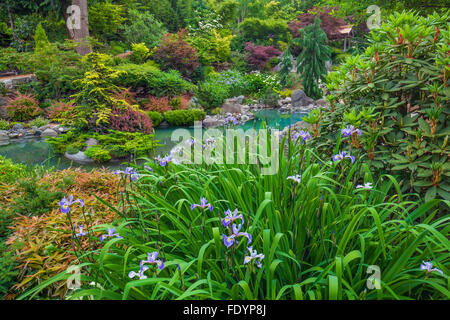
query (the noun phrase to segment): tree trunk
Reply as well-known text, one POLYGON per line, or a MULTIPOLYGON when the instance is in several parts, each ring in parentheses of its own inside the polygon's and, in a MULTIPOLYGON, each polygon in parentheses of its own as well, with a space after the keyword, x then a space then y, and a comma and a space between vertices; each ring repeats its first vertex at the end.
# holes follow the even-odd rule
POLYGON ((92 48, 88 43, 87 39, 89 36, 88 8, 87 4, 87 0, 72 0, 72 5, 80 7, 80 28, 75 28, 69 32, 72 36, 72 39, 77 42, 80 42, 80 46, 76 47, 76 52, 81 55, 85 55, 92 52, 92 48))
POLYGON ((14 17, 13 13, 12 13, 10 8, 8 8, 8 13, 10 22, 10 26, 12 31, 12 36, 14 40, 17 40, 17 35, 15 30, 15 26, 14 17))

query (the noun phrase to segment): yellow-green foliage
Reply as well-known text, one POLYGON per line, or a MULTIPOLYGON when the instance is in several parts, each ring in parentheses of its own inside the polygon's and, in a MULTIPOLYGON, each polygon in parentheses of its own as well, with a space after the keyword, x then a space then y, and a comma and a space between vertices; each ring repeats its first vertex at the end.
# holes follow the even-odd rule
POLYGON ((77 105, 77 121, 76 125, 80 127, 87 127, 90 119, 94 117, 96 126, 109 124, 109 120, 112 107, 126 108, 130 105, 124 100, 115 98, 116 94, 126 89, 116 86, 115 81, 125 72, 114 70, 105 64, 106 59, 105 55, 93 52, 88 55, 86 59, 92 66, 90 71, 86 72, 83 79, 79 79, 74 82, 79 91, 73 96, 77 105))

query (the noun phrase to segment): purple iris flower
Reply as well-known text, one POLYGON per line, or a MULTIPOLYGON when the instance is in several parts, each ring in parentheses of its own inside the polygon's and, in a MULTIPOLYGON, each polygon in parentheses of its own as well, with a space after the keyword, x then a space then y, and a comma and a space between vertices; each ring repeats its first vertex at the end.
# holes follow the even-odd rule
POLYGON ((178 160, 173 158, 170 155, 163 158, 162 159, 159 155, 156 159, 155 157, 155 160, 159 161, 160 165, 160 166, 164 167, 170 163, 178 164, 178 160))
POLYGON ((225 213, 225 218, 221 220, 224 227, 228 227, 231 223, 238 219, 241 219, 241 222, 244 223, 244 219, 242 214, 239 214, 238 216, 238 211, 236 208, 232 213, 230 209, 229 209, 223 213, 225 213))
POLYGON ((363 185, 358 185, 357 184, 356 189, 365 189, 369 190, 373 188, 372 183, 370 182, 368 182, 363 185))
POLYGON ((126 171, 117 170, 113 173, 116 175, 120 175, 122 174, 130 176, 131 181, 136 181, 139 177, 139 175, 135 172, 134 168, 130 167, 128 167, 124 170, 126 171))
POLYGON ((75 236, 76 238, 88 235, 88 233, 83 231, 84 229, 84 227, 82 223, 78 228, 79 230, 79 234, 78 232, 75 236))
POLYGON ((199 207, 203 210, 202 211, 206 208, 208 208, 212 213, 213 207, 208 201, 206 198, 201 198, 200 203, 201 204, 192 204, 191 207, 191 211, 195 210, 194 209, 194 208, 199 207))
POLYGON ((211 147, 211 149, 214 149, 216 145, 216 140, 213 138, 208 138, 205 142, 204 146, 203 144, 203 149, 206 149, 207 147, 211 147))
POLYGON ((342 151, 332 157, 333 161, 336 162, 342 160, 346 158, 349 158, 353 164, 355 160, 354 156, 352 156, 345 151, 342 151))
POLYGON ((226 124, 233 123, 231 124, 237 125, 237 123, 238 123, 236 118, 234 116, 230 116, 225 119, 226 124))
POLYGON ((232 227, 232 231, 233 233, 229 236, 222 235, 223 239, 223 240, 226 247, 228 248, 236 244, 236 246, 239 242, 235 239, 238 237, 246 237, 248 240, 249 245, 252 241, 252 238, 250 234, 245 232, 240 232, 241 227, 242 229, 242 224, 239 224, 237 227, 234 223, 232 227))
POLYGON ((311 136, 309 132, 301 130, 301 131, 297 132, 299 133, 294 134, 293 139, 294 142, 298 142, 296 141, 301 137, 304 144, 307 140, 311 139, 311 136))
POLYGON ((158 252, 154 251, 156 252, 148 253, 147 256, 147 260, 143 260, 141 261, 141 265, 146 264, 144 263, 156 264, 159 269, 162 270, 164 267, 164 262, 160 260, 157 260, 158 254, 158 252))
POLYGON ((423 260, 423 264, 420 265, 420 269, 422 270, 426 270, 428 272, 426 273, 431 273, 432 271, 436 271, 442 274, 442 275, 444 274, 442 270, 435 268, 433 268, 433 264, 430 262, 424 262, 423 260))
POLYGON ((140 268, 139 272, 136 272, 132 271, 128 274, 129 278, 133 278, 137 276, 140 278, 138 279, 147 279, 147 276, 143 273, 149 269, 147 266, 141 265, 140 268))
POLYGON ((360 129, 354 129, 356 128, 352 125, 349 126, 341 130, 341 134, 345 137, 348 137, 355 133, 361 136, 362 133, 360 129))
POLYGON ((297 174, 298 175, 292 176, 287 177, 287 180, 293 180, 294 182, 298 184, 299 182, 300 184, 301 179, 301 175, 297 174))
POLYGON ((186 145, 192 146, 192 145, 196 144, 196 142, 194 138, 190 138, 190 139, 186 141, 186 145))
POLYGON ((107 238, 114 237, 114 236, 120 239, 123 239, 123 237, 122 237, 117 233, 115 233, 116 228, 108 228, 107 230, 107 234, 101 236, 100 239, 101 242, 107 238))
POLYGON ((73 195, 70 195, 68 200, 65 196, 59 203, 60 207, 62 213, 66 213, 70 212, 70 206, 75 203, 79 203, 81 207, 84 207, 84 203, 82 199, 73 200, 73 195))
POLYGON ((261 262, 264 258, 264 255, 262 254, 258 254, 256 250, 253 250, 252 246, 251 246, 247 248, 249 250, 250 254, 250 256, 246 256, 244 259, 244 265, 249 263, 252 261, 254 261, 258 268, 261 268, 262 266, 261 262))
POLYGON ((152 172, 153 172, 153 169, 150 167, 146 165, 145 164, 144 168, 149 171, 152 172))

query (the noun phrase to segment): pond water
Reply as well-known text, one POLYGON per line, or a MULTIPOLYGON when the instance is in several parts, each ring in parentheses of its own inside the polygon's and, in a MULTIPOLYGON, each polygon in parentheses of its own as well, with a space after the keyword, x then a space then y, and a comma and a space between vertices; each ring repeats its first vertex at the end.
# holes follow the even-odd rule
MULTIPOLYGON (((82 167, 88 170, 103 166, 113 168, 117 168, 120 163, 109 163, 105 165, 93 164, 82 165, 74 163, 66 158, 54 153, 48 143, 43 138, 22 140, 14 141, 13 139, 9 145, 0 146, 0 155, 11 159, 15 162, 30 165, 41 165, 54 167, 59 169, 63 169, 71 167, 82 167)), ((269 127, 282 130, 282 129, 299 121, 308 114, 304 113, 282 114, 276 110, 263 110, 254 112, 255 119, 239 126, 240 129, 246 130, 254 127, 259 128, 261 124, 265 121, 269 127)), ((161 146, 155 150, 155 154, 167 154, 176 143, 171 140, 172 132, 180 127, 173 128, 155 129, 155 139, 160 141, 161 146)), ((193 134, 194 128, 186 128, 193 134)))

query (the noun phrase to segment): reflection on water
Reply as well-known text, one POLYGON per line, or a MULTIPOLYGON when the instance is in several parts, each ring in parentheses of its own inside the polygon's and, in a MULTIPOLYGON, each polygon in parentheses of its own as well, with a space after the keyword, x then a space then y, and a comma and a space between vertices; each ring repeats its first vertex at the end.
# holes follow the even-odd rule
MULTIPOLYGON (((0 155, 4 156, 11 159, 15 162, 31 165, 38 165, 53 166, 59 169, 63 169, 71 167, 82 167, 88 170, 93 168, 105 166, 111 168, 117 168, 120 163, 115 163, 103 165, 93 164, 82 165, 74 163, 62 156, 55 154, 49 144, 43 139, 28 139, 15 141, 11 140, 9 145, 0 146, 0 155)), ((263 110, 255 112, 255 119, 244 124, 238 127, 246 130, 254 127, 259 128, 263 121, 266 121, 269 127, 280 130, 301 120, 307 114, 303 113, 287 114, 282 114, 275 110, 263 110)), ((178 141, 172 143, 171 139, 172 132, 178 128, 173 128, 156 129, 156 134, 155 139, 160 141, 161 146, 155 150, 155 154, 167 154, 170 150, 178 141)), ((188 128, 192 135, 194 131, 193 128, 188 128)))

